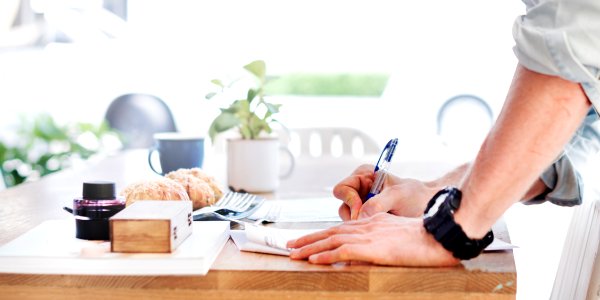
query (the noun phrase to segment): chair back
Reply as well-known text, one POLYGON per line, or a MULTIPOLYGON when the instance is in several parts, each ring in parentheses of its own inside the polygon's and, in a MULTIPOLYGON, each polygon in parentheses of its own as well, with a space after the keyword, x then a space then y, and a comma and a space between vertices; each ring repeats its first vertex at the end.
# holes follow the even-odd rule
POLYGON ((175 122, 171 111, 165 102, 156 96, 145 94, 126 94, 118 97, 109 105, 105 115, 105 119, 112 128, 120 132, 124 139, 124 148, 128 149, 135 148, 147 148, 153 146, 153 134, 159 132, 172 132, 177 131, 175 122))
POLYGON ((343 127, 314 127, 310 128, 295 128, 280 132, 281 139, 283 144, 288 146, 292 152, 298 157, 308 157, 337 156, 348 155, 355 156, 379 154, 380 149, 374 139, 365 133, 355 128, 343 127))

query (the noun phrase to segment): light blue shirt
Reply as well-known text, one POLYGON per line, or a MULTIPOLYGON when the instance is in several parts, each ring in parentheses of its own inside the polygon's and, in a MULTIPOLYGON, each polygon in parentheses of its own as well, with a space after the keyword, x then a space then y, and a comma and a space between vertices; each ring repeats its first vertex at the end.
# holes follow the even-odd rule
MULTIPOLYGON (((513 28, 513 36, 516 43, 514 51, 521 65, 536 72, 560 77, 580 84, 596 111, 600 113, 600 0, 523 0, 527 7, 527 14, 516 18, 513 28)), ((600 121, 597 114, 592 109, 561 155, 540 177, 549 189, 532 202, 549 201, 561 205, 576 205, 581 203, 583 184, 586 180, 582 178, 578 168, 586 163, 591 156, 598 155, 600 148, 600 121)))
POLYGON ((600 0, 523 0, 527 7, 526 15, 518 17, 514 23, 513 34, 516 43, 514 50, 520 64, 531 70, 545 74, 559 76, 567 80, 580 83, 589 99, 598 112, 600 108, 600 0))

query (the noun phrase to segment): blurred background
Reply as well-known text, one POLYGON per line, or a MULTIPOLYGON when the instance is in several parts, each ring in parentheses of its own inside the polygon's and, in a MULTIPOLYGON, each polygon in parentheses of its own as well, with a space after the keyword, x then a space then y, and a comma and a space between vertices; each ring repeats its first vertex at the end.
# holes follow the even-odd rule
MULTIPOLYGON (((400 137, 397 159, 413 160, 437 158, 464 160, 471 158, 489 126, 500 110, 516 64, 512 49, 511 22, 525 10, 520 1, 486 1, 466 0, 399 3, 380 0, 277 1, 263 0, 248 1, 132 0, 3 0, 0 6, 0 141, 7 147, 20 143, 28 132, 44 132, 45 124, 52 123, 55 128, 44 133, 47 141, 54 140, 60 130, 71 132, 61 137, 68 142, 81 145, 81 138, 72 134, 82 132, 64 127, 83 124, 94 130, 95 138, 87 137, 87 147, 115 147, 114 137, 106 139, 108 131, 101 124, 112 101, 123 94, 140 93, 153 95, 163 100, 171 110, 178 130, 206 133, 211 122, 225 104, 206 100, 213 78, 237 78, 245 64, 257 59, 265 60, 270 83, 266 86, 269 101, 283 104, 278 119, 289 128, 310 127, 352 127, 365 131, 382 147, 391 137, 400 137), (469 98, 460 105, 448 105, 442 117, 440 110, 452 98, 469 98)), ((38 146, 40 154, 49 148, 38 146)))
MULTIPOLYGON (((268 101, 282 104, 278 119, 289 128, 346 127, 362 130, 381 147, 392 137, 399 137, 399 143, 394 160, 424 160, 461 162, 471 159, 492 122, 500 111, 517 62, 513 54, 512 23, 517 16, 524 13, 524 5, 519 1, 438 0, 424 1, 340 0, 271 1, 267 0, 1 0, 0 8, 0 166, 8 186, 74 165, 100 151, 112 151, 121 148, 120 136, 103 123, 113 101, 124 94, 148 94, 160 99, 169 107, 178 130, 206 134, 211 123, 225 103, 204 99, 215 87, 210 81, 215 78, 237 79, 244 73, 243 66, 257 58, 266 61, 269 83, 266 87, 268 101)), ((548 299, 571 210, 549 205, 535 208, 516 205, 506 215, 513 242, 522 248, 514 251, 519 273, 519 299, 548 299)))

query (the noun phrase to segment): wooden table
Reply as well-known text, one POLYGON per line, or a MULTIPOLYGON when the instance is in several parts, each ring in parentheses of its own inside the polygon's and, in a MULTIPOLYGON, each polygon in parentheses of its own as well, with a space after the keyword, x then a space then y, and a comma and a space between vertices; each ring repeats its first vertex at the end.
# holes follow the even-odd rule
MULTIPOLYGON (((303 261, 293 261, 286 257, 238 251, 230 240, 206 276, 87 276, 0 274, 0 298, 36 299, 41 298, 64 299, 75 298, 98 299, 114 298, 121 299, 173 299, 178 298, 201 299, 225 299, 342 298, 364 299, 373 298, 414 299, 446 299, 450 298, 487 299, 514 299, 516 291, 516 271, 512 251, 485 253, 477 258, 452 268, 408 268, 350 264, 337 264, 329 266, 313 265, 303 261)), ((125 152, 100 160, 90 161, 83 165, 48 176, 37 182, 28 183, 0 192, 0 245, 4 244, 44 221, 51 219, 65 219, 66 214, 61 208, 72 204, 72 198, 80 196, 82 182, 92 180, 111 180, 116 182, 118 190, 131 182, 156 176, 147 168, 146 151, 137 150, 125 152)), ((313 160, 299 161, 293 177, 281 182, 280 189, 268 198, 291 199, 302 197, 331 195, 330 189, 337 181, 350 173, 360 161, 356 159, 340 158, 329 160, 327 164, 313 160)), ((405 175, 415 174, 419 177, 435 176, 443 172, 443 168, 432 168, 431 164, 418 163, 412 164, 405 163, 392 167, 393 172, 405 175)), ((506 227, 501 226, 494 230, 501 239, 509 242, 506 227)), ((218 163, 209 159, 205 168, 217 170, 218 163)), ((295 227, 294 223, 280 226, 295 227)))

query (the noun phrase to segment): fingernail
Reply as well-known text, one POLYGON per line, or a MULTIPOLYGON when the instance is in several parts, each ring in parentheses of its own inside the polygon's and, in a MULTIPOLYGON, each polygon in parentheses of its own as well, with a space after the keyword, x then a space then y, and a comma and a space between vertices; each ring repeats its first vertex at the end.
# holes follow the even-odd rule
POLYGON ((295 239, 293 240, 289 240, 286 245, 286 247, 290 248, 294 248, 294 246, 297 240, 295 239))
POLYGON ((298 258, 299 254, 299 250, 295 249, 292 249, 290 252, 290 253, 289 257, 294 259, 297 258, 298 258))

